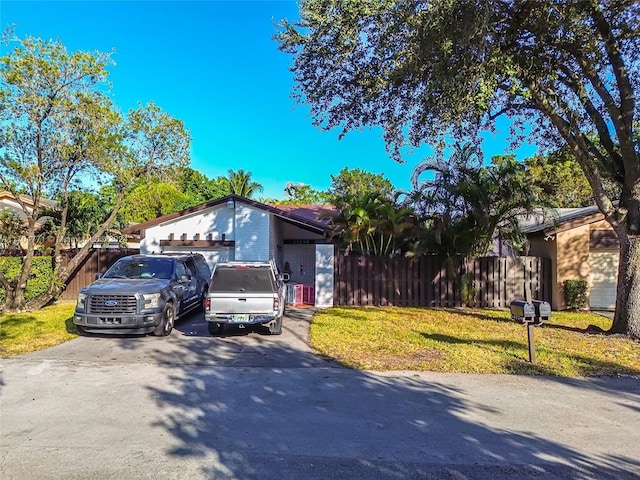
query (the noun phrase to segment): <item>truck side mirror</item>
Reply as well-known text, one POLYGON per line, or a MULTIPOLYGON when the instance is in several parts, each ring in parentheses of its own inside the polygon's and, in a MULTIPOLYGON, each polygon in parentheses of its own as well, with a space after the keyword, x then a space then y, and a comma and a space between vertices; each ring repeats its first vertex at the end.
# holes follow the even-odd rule
POLYGON ((103 274, 98 272, 98 273, 95 274, 95 280, 97 280, 101 278, 102 278, 103 274))
POLYGON ((289 274, 287 273, 285 273, 281 275, 282 281, 284 282, 288 282, 290 278, 289 274))

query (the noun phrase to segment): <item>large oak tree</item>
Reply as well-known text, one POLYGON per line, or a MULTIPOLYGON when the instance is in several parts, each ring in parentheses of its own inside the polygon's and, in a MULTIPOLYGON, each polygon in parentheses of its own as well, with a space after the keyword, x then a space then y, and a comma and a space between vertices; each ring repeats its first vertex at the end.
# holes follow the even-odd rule
POLYGON ((295 93, 299 101, 309 104, 315 123, 326 129, 337 127, 344 133, 367 126, 380 126, 392 157, 399 160, 403 144, 435 143, 447 137, 472 139, 482 129, 494 127, 496 119, 504 115, 513 121, 514 134, 523 133, 518 127, 529 125, 527 140, 538 143, 543 150, 568 145, 589 181, 598 207, 617 233, 621 242, 616 312, 611 332, 623 332, 640 339, 640 164, 634 128, 637 128, 640 42, 640 3, 632 0, 377 0, 367 1, 327 0, 301 0, 299 22, 282 21, 277 36, 281 49, 294 55, 295 93), (603 186, 606 178, 620 186, 620 199, 611 198, 603 186))

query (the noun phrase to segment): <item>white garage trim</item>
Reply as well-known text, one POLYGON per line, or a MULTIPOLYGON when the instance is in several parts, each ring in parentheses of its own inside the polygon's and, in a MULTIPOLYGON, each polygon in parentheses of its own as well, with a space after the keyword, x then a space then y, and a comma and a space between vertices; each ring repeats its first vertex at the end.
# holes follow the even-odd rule
POLYGON ((590 275, 589 282, 589 306, 591 310, 614 310, 616 301, 617 274, 618 272, 619 252, 617 251, 590 251, 589 256, 590 275))

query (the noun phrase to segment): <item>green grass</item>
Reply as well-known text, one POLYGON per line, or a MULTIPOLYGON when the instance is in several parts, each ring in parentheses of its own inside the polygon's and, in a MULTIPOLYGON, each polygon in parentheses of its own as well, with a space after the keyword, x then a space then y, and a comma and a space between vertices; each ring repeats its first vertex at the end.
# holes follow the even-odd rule
MULTIPOLYGON (((351 368, 373 370, 405 370, 495 374, 529 374, 571 376, 616 375, 640 375, 640 344, 622 336, 586 333, 587 327, 592 324, 607 330, 611 321, 599 315, 586 313, 552 312, 552 321, 535 329, 536 364, 528 362, 527 328, 510 320, 508 311, 461 309, 373 308, 341 308, 335 307, 316 313, 311 326, 310 338, 312 347, 318 354, 351 368)), ((48 348, 78 337, 72 320, 75 303, 65 302, 35 312, 0 314, 0 357, 9 357, 48 348)))
POLYGON ((534 330, 536 357, 536 364, 529 363, 527 327, 510 320, 508 311, 461 309, 373 308, 342 308, 334 307, 316 314, 311 325, 311 347, 319 354, 351 368, 373 370, 404 370, 496 374, 528 374, 574 376, 614 375, 619 374, 640 375, 640 344, 622 336, 587 333, 586 328, 592 324, 608 330, 612 321, 596 314, 584 313, 553 312, 551 321, 534 330))
POLYGON ((78 336, 72 321, 73 314, 76 302, 65 302, 44 308, 36 312, 14 313, 0 313, 0 358, 4 358, 40 350, 54 346, 72 339, 78 336))

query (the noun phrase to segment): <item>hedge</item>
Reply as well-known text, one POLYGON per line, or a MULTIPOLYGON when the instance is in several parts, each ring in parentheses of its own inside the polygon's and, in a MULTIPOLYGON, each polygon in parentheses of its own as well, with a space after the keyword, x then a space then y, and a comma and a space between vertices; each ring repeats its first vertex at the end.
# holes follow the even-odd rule
MULTIPOLYGON (((48 256, 36 256, 33 259, 25 293, 25 299, 29 300, 40 295, 46 291, 51 283, 53 278, 52 263, 52 257, 48 256)), ((15 279, 20 273, 23 257, 0 257, 0 271, 10 280, 15 279)), ((5 297, 5 290, 0 285, 0 301, 4 301, 5 297)))
POLYGON ((583 309, 587 304, 587 281, 583 279, 564 280, 564 295, 567 308, 572 309, 583 309))

